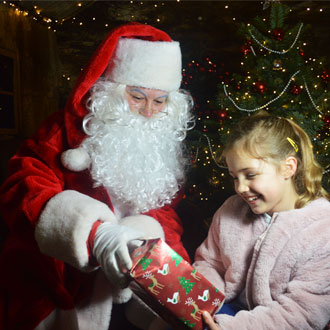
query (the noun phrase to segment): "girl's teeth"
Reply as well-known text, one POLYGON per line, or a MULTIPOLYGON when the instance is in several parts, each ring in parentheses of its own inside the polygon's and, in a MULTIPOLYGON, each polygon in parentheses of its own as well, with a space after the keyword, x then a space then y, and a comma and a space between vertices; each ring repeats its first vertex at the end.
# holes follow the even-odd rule
POLYGON ((257 197, 251 197, 247 200, 252 201, 257 199, 257 197))

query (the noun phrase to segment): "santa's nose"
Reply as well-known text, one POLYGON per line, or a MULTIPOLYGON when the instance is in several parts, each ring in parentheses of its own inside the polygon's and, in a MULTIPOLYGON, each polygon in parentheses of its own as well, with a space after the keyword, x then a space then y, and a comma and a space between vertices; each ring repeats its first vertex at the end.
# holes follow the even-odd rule
POLYGON ((145 117, 150 118, 152 116, 153 112, 152 106, 151 102, 146 102, 146 104, 140 109, 139 113, 145 117))

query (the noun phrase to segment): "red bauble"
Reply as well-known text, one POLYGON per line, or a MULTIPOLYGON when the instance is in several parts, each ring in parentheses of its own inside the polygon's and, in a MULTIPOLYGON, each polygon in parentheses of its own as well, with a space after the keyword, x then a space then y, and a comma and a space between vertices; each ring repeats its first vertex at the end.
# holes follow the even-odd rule
POLYGON ((251 50, 250 46, 246 45, 244 45, 241 47, 241 52, 245 55, 243 56, 249 55, 247 54, 251 52, 251 50))
POLYGON ((325 127, 328 128, 330 128, 330 115, 325 115, 323 118, 324 124, 325 122, 325 127))
POLYGON ((259 81, 255 83, 255 89, 256 91, 261 93, 263 94, 267 89, 267 88, 266 84, 260 81, 259 81))
POLYGON ((227 116, 227 111, 224 109, 223 109, 219 111, 219 114, 222 119, 225 119, 227 116))
POLYGON ((293 85, 291 89, 291 93, 295 95, 299 95, 301 93, 302 89, 301 87, 297 85, 293 85))
POLYGON ((324 70, 321 75, 322 80, 325 82, 329 82, 330 80, 330 70, 324 70))
POLYGON ((302 57, 306 54, 305 53, 303 49, 301 49, 300 48, 299 53, 302 57))
POLYGON ((221 110, 214 110, 212 113, 212 114, 216 121, 217 120, 223 120, 227 118, 227 110, 223 109, 219 109, 221 110))
POLYGON ((226 119, 227 115, 227 111, 224 109, 219 109, 221 110, 216 110, 214 111, 214 115, 218 120, 222 120, 226 119))
POLYGON ((283 40, 285 32, 284 31, 282 28, 275 28, 274 30, 273 28, 272 34, 273 38, 280 41, 283 40))

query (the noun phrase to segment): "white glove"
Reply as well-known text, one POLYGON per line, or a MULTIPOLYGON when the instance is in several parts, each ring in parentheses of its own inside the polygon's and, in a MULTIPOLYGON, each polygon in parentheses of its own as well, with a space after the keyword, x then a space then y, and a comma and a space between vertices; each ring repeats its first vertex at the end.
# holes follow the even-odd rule
POLYGON ((143 239, 144 233, 138 230, 122 225, 105 222, 100 225, 97 230, 94 241, 93 253, 103 270, 107 278, 117 287, 124 288, 128 283, 125 273, 131 269, 132 263, 128 248, 128 243, 133 240, 143 239))

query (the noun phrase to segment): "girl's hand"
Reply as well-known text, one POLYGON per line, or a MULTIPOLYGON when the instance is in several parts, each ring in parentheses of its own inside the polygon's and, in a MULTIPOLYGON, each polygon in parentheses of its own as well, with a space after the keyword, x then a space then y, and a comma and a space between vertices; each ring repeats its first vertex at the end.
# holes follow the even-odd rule
POLYGON ((219 330, 220 328, 214 321, 210 314, 208 312, 204 311, 202 314, 206 325, 207 325, 209 330, 219 330))

